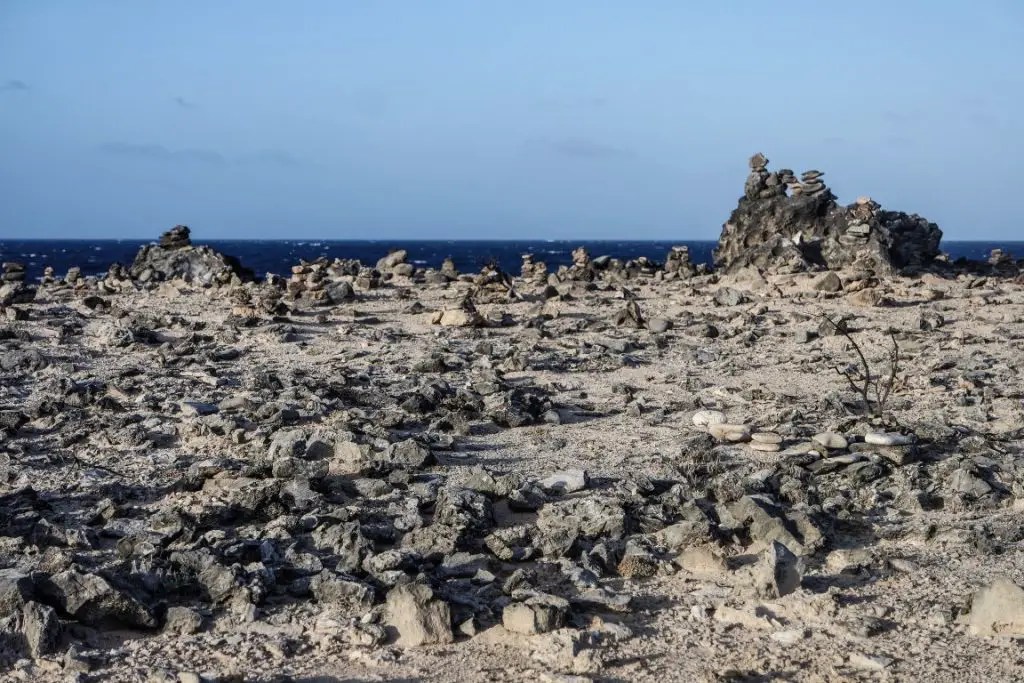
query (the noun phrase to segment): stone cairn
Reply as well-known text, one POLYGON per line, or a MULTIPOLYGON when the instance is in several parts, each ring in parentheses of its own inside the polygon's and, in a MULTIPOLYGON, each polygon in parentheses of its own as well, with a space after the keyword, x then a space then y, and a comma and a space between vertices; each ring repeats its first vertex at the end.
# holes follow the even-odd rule
POLYGON ((7 306, 13 304, 27 303, 33 300, 35 296, 35 288, 25 284, 26 270, 24 264, 6 261, 3 265, 3 271, 0 275, 0 306, 7 306))
POLYGON ((868 243, 872 229, 872 223, 877 223, 878 216, 881 209, 880 205, 867 196, 859 196, 851 210, 852 218, 845 231, 839 238, 841 244, 851 247, 861 247, 868 243))
POLYGON ((745 195, 748 200, 768 199, 786 194, 787 190, 793 196, 817 196, 830 191, 822 179, 824 173, 817 170, 810 170, 802 173, 798 181, 792 169, 782 169, 776 172, 770 172, 767 168, 769 161, 763 153, 756 153, 749 160, 750 172, 745 184, 745 195))
POLYGON ((190 230, 187 226, 181 225, 177 225, 161 235, 159 242, 159 246, 166 249, 178 249, 191 247, 190 230))
POLYGON ((536 261, 533 254, 524 254, 522 258, 521 275, 522 279, 532 284, 542 286, 547 283, 548 275, 547 263, 540 261, 536 261))
POLYGON ((0 280, 4 283, 15 283, 19 284, 23 283, 26 277, 26 270, 24 264, 13 262, 5 262, 3 265, 3 271, 0 280))
POLYGON ((327 303, 327 297, 326 286, 327 282, 326 269, 328 263, 325 257, 312 262, 301 261, 298 265, 292 267, 292 274, 286 285, 287 297, 292 300, 303 299, 314 304, 327 303))
POLYGON ((687 278, 692 277, 697 274, 698 270, 697 266, 691 262, 691 257, 689 247, 684 245, 679 246, 673 246, 666 258, 664 269, 666 275, 672 274, 676 277, 681 278, 687 278))

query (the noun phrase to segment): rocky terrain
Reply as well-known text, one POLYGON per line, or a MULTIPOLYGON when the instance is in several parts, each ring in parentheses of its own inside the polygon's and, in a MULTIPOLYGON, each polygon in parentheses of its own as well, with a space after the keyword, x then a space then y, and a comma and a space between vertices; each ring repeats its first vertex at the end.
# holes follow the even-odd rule
POLYGON ((709 272, 676 248, 662 264, 574 254, 574 264, 554 271, 526 256, 521 274, 416 268, 398 250, 371 265, 339 260, 298 264, 290 277, 251 282, 223 256, 192 246, 178 228, 126 268, 113 267, 103 279, 49 274, 39 287, 25 282, 17 265, 4 265, 0 333, 0 679, 30 681, 668 681, 1019 681, 1024 613, 1022 545, 1024 284, 1020 264, 1006 255, 958 268, 936 260, 900 277, 855 267, 829 271, 786 263, 709 272))

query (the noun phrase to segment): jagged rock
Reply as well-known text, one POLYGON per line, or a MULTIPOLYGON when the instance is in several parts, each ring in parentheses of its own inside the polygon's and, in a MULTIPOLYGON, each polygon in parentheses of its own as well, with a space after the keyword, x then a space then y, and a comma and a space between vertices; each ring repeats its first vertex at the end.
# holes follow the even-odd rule
POLYGON ((144 245, 137 254, 130 269, 131 278, 143 282, 155 282, 173 279, 179 279, 200 284, 243 282, 253 279, 252 271, 245 269, 236 258, 222 254, 207 246, 193 246, 188 238, 188 229, 182 225, 162 235, 160 244, 144 245), (184 240, 181 232, 170 235, 180 228, 184 229, 184 240))
POLYGON ((386 598, 387 624, 398 632, 397 645, 405 647, 417 647, 423 645, 446 644, 454 641, 450 606, 436 596, 430 587, 422 584, 409 584, 396 587, 389 591, 386 598))
POLYGON ((0 619, 10 616, 19 612, 33 596, 33 585, 29 576, 14 569, 1 569, 0 574, 0 619))
POLYGON ((838 204, 835 197, 822 182, 820 171, 804 173, 802 184, 790 179, 791 172, 769 173, 764 155, 754 155, 758 166, 753 166, 746 182, 744 195, 723 228, 714 257, 716 268, 732 273, 751 265, 763 268, 786 268, 797 271, 818 267, 836 269, 846 266, 865 266, 879 272, 890 273, 903 267, 929 265, 939 254, 940 229, 916 214, 886 211, 869 199, 846 207, 838 204), (785 194, 787 185, 792 194, 785 194))
POLYGON ((755 591, 759 597, 770 599, 777 599, 796 591, 800 586, 802 579, 802 568, 799 558, 795 555, 783 544, 777 541, 773 540, 763 552, 755 571, 755 591))
POLYGON ((55 653, 59 650, 63 629, 54 608, 30 600, 24 607, 22 617, 22 633, 32 657, 37 658, 55 653))
POLYGON ((550 632, 565 625, 569 604, 567 600, 548 594, 532 595, 521 602, 512 602, 502 610, 502 624, 507 630, 527 635, 533 635, 550 632))
POLYGON ((86 624, 101 624, 105 622, 113 622, 135 627, 152 628, 157 625, 156 619, 147 607, 97 574, 85 574, 72 568, 45 579, 39 587, 41 594, 54 602, 65 614, 86 624))

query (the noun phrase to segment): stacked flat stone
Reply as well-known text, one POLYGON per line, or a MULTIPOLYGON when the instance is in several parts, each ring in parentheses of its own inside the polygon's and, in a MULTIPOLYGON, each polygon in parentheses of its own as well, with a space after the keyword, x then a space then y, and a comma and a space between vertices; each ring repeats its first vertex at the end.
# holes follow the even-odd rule
POLYGON ((688 246, 683 245, 672 247, 666 259, 664 270, 667 274, 673 273, 680 277, 691 277, 696 274, 697 268, 691 261, 690 251, 688 246))
POLYGON ((74 266, 69 268, 64 280, 66 284, 74 286, 82 279, 81 268, 77 266, 74 266))
POLYGON ((881 207, 868 196, 860 196, 857 200, 851 211, 853 218, 839 240, 843 245, 856 247, 867 243, 872 232, 876 214, 881 207))
POLYGON ((825 173, 815 170, 810 170, 801 174, 801 185, 800 194, 812 196, 827 191, 827 187, 821 179, 825 173))
POLYGON ((534 284, 542 285, 547 282, 548 274, 547 263, 534 260, 534 254, 525 254, 522 256, 521 277, 534 284))
POLYGON ((3 271, 0 275, 0 308, 12 304, 29 303, 35 298, 35 288, 30 286, 25 283, 26 272, 23 264, 6 261, 3 265, 3 271))
POLYGON ((190 229, 186 226, 182 225, 178 225, 170 230, 162 234, 159 241, 160 246, 167 249, 177 249, 191 246, 190 233, 190 229))
POLYGON ((572 256, 573 266, 580 268, 584 268, 590 264, 591 260, 590 256, 586 248, 581 246, 572 251, 572 256))
POLYGON ((55 269, 51 266, 47 265, 44 269, 42 281, 43 284, 49 285, 54 283, 56 279, 55 276, 55 269))
POLYGON ((3 265, 3 272, 0 276, 0 281, 7 283, 20 283, 24 282, 26 275, 26 270, 24 264, 13 262, 5 262, 3 265))

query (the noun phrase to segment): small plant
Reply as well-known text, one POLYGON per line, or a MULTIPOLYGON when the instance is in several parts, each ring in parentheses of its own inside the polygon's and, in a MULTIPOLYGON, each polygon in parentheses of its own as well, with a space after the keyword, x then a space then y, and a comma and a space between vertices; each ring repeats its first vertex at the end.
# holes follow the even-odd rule
POLYGON ((888 353, 888 374, 880 376, 872 372, 872 367, 861 347, 851 334, 843 321, 837 322, 826 316, 822 316, 829 325, 846 338, 857 358, 857 362, 845 367, 834 366, 834 370, 846 379, 852 390, 861 397, 866 412, 877 418, 882 418, 896 382, 899 371, 900 349, 893 330, 889 328, 888 333, 893 347, 888 353))

